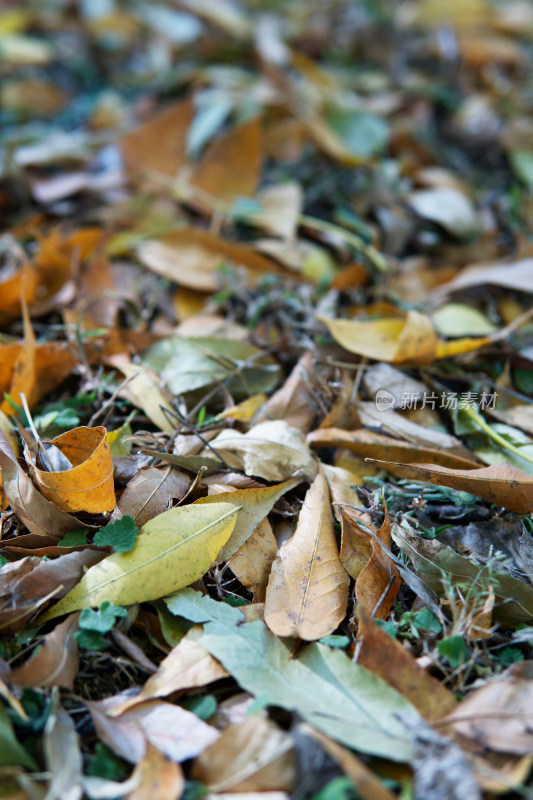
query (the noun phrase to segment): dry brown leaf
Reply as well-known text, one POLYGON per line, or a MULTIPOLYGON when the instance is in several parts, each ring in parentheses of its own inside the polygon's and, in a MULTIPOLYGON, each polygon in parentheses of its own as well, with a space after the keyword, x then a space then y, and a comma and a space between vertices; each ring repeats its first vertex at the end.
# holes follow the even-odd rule
POLYGON ((417 663, 415 659, 405 647, 380 627, 376 625, 360 605, 357 612, 358 622, 358 654, 357 663, 365 667, 396 689, 414 705, 429 722, 436 721, 457 707, 457 702, 452 694, 442 682, 433 677, 417 663))
POLYGON ((316 390, 316 382, 315 373, 313 368, 314 358, 312 352, 306 352, 298 361, 282 387, 275 392, 255 416, 254 423, 270 420, 281 420, 305 433, 309 431, 312 426, 317 410, 314 394, 316 390))
POLYGON ((253 594, 255 602, 259 603, 264 602, 266 590, 272 564, 276 557, 278 546, 268 519, 264 519, 255 529, 252 535, 242 545, 232 557, 228 563, 230 568, 241 584, 250 590, 253 594))
POLYGON ((46 537, 53 536, 55 541, 66 532, 74 530, 82 526, 76 518, 59 509, 55 504, 42 496, 17 460, 14 452, 5 434, 0 429, 0 468, 4 492, 14 513, 33 535, 46 537))
POLYGON ((67 594, 78 582, 86 570, 101 560, 104 554, 93 550, 86 550, 70 553, 49 561, 27 557, 15 562, 6 564, 2 568, 2 583, 0 587, 0 627, 6 635, 20 630, 28 619, 50 598, 58 599, 67 594))
POLYGON ((153 466, 141 468, 127 485, 120 498, 118 506, 121 513, 131 515, 139 528, 151 519, 166 510, 173 500, 181 501, 190 486, 190 480, 187 475, 169 466, 157 467, 153 466))
POLYGON ((218 201, 230 203, 240 197, 250 197, 254 195, 259 183, 262 160, 261 131, 259 121, 255 118, 253 121, 230 130, 212 143, 190 177, 189 182, 194 188, 193 202, 198 201, 200 205, 209 208, 218 201))
POLYGON ((497 505, 522 514, 529 514, 533 508, 533 477, 505 463, 481 468, 463 469, 451 469, 433 464, 409 464, 377 460, 376 463, 384 465, 385 470, 392 465, 396 475, 421 481, 428 481, 437 485, 446 486, 473 494, 497 505))
POLYGON ((60 471, 46 471, 35 466, 30 467, 33 476, 45 497, 53 502, 63 511, 75 512, 84 511, 92 513, 103 513, 112 511, 115 506, 115 497, 113 473, 113 464, 106 429, 101 426, 94 428, 81 426, 59 436, 49 443, 59 449, 73 465, 70 470, 60 471))
POLYGON ((44 687, 61 686, 72 690, 78 669, 78 652, 77 645, 74 635, 77 628, 78 613, 70 615, 51 632, 45 636, 40 647, 33 656, 21 666, 2 675, 13 684, 25 687, 44 687))
POLYGON ((135 788, 124 796, 126 800, 179 800, 185 787, 185 779, 180 766, 165 756, 154 746, 148 743, 144 757, 136 766, 130 779, 135 784, 135 788))
POLYGON ((489 748, 499 752, 529 755, 533 752, 533 735, 531 731, 531 716, 533 712, 533 662, 524 661, 515 665, 503 675, 487 683, 467 696, 445 719, 447 732, 453 731, 475 742, 482 749, 489 748))
POLYGON ((140 693, 122 703, 110 712, 110 716, 118 716, 127 710, 149 700, 160 697, 165 697, 175 692, 204 686, 228 676, 226 671, 217 660, 212 657, 201 645, 198 640, 203 633, 203 627, 197 625, 190 629, 180 642, 176 645, 160 664, 157 671, 147 680, 140 693))
POLYGON ((448 294, 481 285, 494 285, 517 291, 533 292, 533 258, 527 258, 513 262, 501 263, 473 264, 461 270, 457 277, 434 290, 433 296, 439 299, 448 294))
POLYGON ((193 769, 193 777, 205 784, 214 792, 266 792, 274 790, 291 792, 294 788, 296 776, 293 744, 292 737, 282 731, 269 719, 258 714, 253 714, 240 723, 232 725, 225 729, 218 740, 208 748, 196 759, 193 769))
POLYGON ((0 313, 17 316, 21 313, 21 296, 28 304, 32 303, 39 283, 37 271, 30 265, 26 263, 22 263, 19 269, 13 274, 3 280, 1 270, 0 273, 0 313))
POLYGON ((300 514, 296 530, 292 538, 281 547, 272 569, 265 600, 265 623, 277 636, 297 636, 305 640, 315 640, 332 633, 344 618, 348 599, 349 578, 340 561, 335 536, 327 481, 323 473, 319 473, 307 493, 300 514))
POLYGON ((380 546, 381 541, 389 550, 391 546, 390 519, 386 510, 384 522, 376 534, 378 541, 358 524, 358 518, 350 507, 340 506, 342 537, 340 560, 344 568, 356 581, 355 588, 356 597, 359 605, 367 614, 379 619, 386 619, 397 595, 401 584, 399 571, 388 555, 380 546))
POLYGON ((157 173, 161 175, 173 177, 184 164, 186 159, 186 141, 187 133, 194 114, 194 108, 191 101, 188 100, 172 105, 142 124, 140 128, 125 136, 120 143, 122 154, 127 167, 133 174, 139 171, 157 173))
POLYGON ((369 458, 376 459, 385 456, 389 459, 407 459, 412 463, 425 463, 430 462, 454 469, 460 469, 464 470, 477 468, 480 464, 473 458, 469 460, 452 452, 423 446, 409 441, 403 441, 365 429, 346 431, 335 428, 319 429, 309 434, 307 438, 312 447, 342 447, 369 458))

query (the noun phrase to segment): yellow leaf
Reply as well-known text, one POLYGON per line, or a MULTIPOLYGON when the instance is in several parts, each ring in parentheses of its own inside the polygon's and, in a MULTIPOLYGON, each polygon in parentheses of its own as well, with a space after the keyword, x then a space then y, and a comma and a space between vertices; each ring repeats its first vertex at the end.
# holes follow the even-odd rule
POLYGON ((219 556, 219 561, 225 561, 235 554, 240 547, 249 537, 260 522, 265 518, 279 498, 285 493, 300 483, 301 479, 297 478, 271 487, 245 489, 207 496, 199 499, 193 504, 194 506, 224 502, 236 506, 239 510, 237 521, 232 536, 222 549, 219 556))
POLYGON ((39 621, 44 621, 75 610, 90 606, 98 606, 106 599, 118 605, 128 605, 157 599, 173 593, 201 578, 216 558, 221 548, 229 538, 233 530, 237 515, 237 508, 227 503, 217 503, 202 508, 195 505, 174 508, 159 515, 144 525, 132 551, 125 553, 115 553, 88 570, 78 584, 39 621))
POLYGON ((378 361, 400 364, 419 365, 429 364, 436 359, 449 357, 480 349, 495 337, 465 338, 446 342, 439 338, 429 317, 416 311, 409 311, 405 318, 390 318, 366 321, 322 318, 334 339, 348 351, 378 361))
POLYGON ((229 408, 217 415, 216 419, 219 420, 230 418, 240 422, 249 422, 263 405, 267 402, 268 398, 264 393, 258 393, 248 398, 240 403, 229 408))
POLYGON ((293 537, 281 547, 273 566, 266 594, 265 611, 265 623, 278 636, 297 636, 305 640, 315 640, 332 633, 344 618, 348 598, 349 578, 341 564, 335 538, 328 486, 323 473, 319 473, 307 493, 293 537))
POLYGON ((144 411, 147 416, 160 431, 173 434, 175 427, 172 422, 172 416, 167 416, 164 409, 174 414, 172 407, 161 389, 159 376, 147 367, 140 364, 132 364, 121 357, 113 357, 107 360, 113 366, 120 370, 126 377, 130 379, 126 386, 121 390, 121 394, 131 400, 136 406, 144 411))
POLYGON ((46 471, 37 467, 31 467, 31 473, 44 497, 53 502, 61 510, 75 513, 81 511, 93 513, 102 513, 112 511, 116 503, 114 487, 113 464, 106 429, 102 427, 90 428, 83 426, 67 432, 49 442, 59 449, 73 465, 71 469, 62 471, 46 471))

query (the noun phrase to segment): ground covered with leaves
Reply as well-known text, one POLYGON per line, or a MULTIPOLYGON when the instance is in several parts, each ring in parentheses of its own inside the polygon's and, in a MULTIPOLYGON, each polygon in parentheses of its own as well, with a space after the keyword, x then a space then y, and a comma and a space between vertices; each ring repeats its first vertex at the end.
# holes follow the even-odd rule
POLYGON ((202 800, 463 800, 531 796, 533 698, 533 242, 533 6, 526 0, 323 0, 4 1, 0 14, 0 466, 2 479, 0 545, 0 796, 20 800, 202 800))

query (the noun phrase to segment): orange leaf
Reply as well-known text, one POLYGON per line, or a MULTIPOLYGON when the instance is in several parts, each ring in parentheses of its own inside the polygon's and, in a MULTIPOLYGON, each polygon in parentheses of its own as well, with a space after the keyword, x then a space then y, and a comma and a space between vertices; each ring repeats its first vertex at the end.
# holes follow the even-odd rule
POLYGON ((174 177, 186 159, 186 138, 188 129, 193 117, 194 110, 191 102, 187 100, 173 105, 151 118, 135 131, 126 135, 120 143, 121 151, 127 166, 131 172, 140 171, 151 171, 168 176, 174 177))
POLYGON ((93 513, 103 513, 111 511, 115 506, 115 496, 113 474, 113 464, 107 437, 107 430, 103 427, 90 428, 82 426, 61 435, 49 443, 57 447, 69 460, 73 466, 70 470, 50 472, 31 466, 32 474, 44 496, 56 504, 60 509, 75 513, 81 511, 93 513))
POLYGON ((256 119, 251 122, 233 129, 212 143, 198 166, 194 171, 189 182, 199 192, 198 197, 200 204, 210 206, 211 199, 230 203, 239 197, 249 197, 254 195, 259 183, 262 159, 261 132, 259 123, 256 119))

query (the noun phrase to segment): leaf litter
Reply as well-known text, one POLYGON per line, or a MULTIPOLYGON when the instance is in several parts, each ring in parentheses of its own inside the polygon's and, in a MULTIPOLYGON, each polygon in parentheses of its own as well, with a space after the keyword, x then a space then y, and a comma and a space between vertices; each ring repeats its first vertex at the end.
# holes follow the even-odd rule
POLYGON ((532 135, 529 89, 533 19, 527 3, 489 0, 335 1, 327 4, 236 2, 53 4, 24 10, 10 0, 0 12, 0 475, 0 782, 12 797, 97 798, 311 800, 394 797, 430 800, 529 795, 533 619, 532 363, 532 135))

